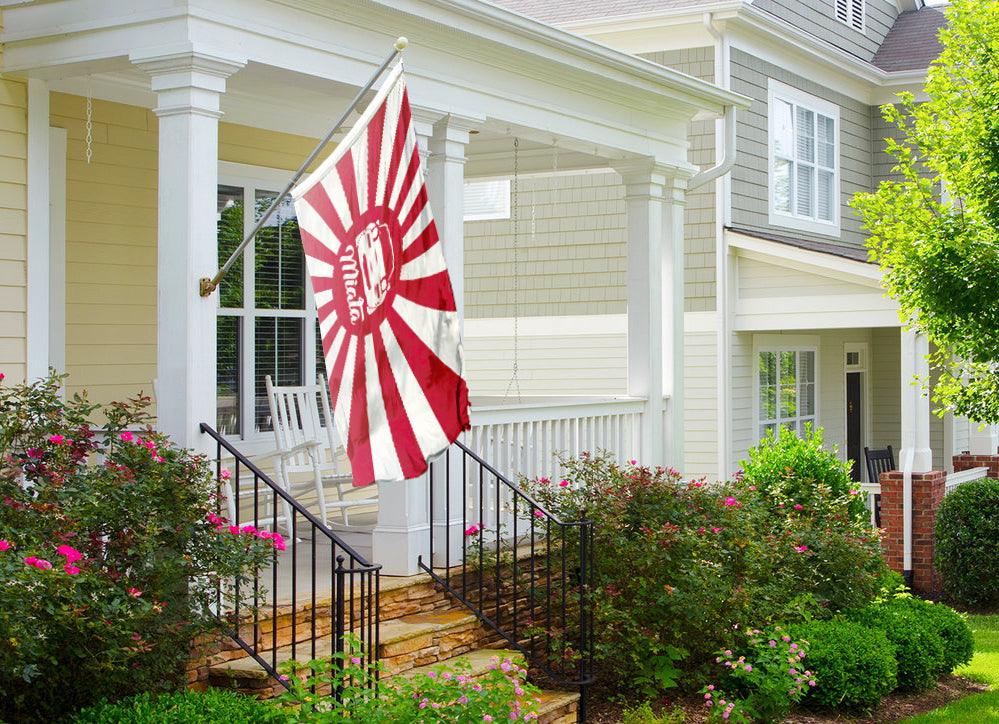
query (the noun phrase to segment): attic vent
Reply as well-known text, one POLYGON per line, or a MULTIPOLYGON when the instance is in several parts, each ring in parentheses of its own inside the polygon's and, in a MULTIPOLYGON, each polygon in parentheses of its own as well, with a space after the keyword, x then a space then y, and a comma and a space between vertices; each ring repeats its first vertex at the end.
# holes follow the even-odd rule
POLYGON ((840 21, 860 32, 864 32, 865 28, 865 5, 864 0, 834 0, 835 12, 836 18, 840 21))

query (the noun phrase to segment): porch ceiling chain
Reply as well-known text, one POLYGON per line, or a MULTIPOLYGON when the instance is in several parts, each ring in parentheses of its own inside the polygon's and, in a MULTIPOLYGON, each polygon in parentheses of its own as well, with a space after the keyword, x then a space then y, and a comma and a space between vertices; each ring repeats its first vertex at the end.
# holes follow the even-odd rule
MULTIPOLYGON (((513 355, 512 373, 504 396, 504 400, 510 397, 512 391, 515 391, 517 402, 520 403, 522 396, 519 378, 519 332, 520 296, 519 282, 520 270, 519 227, 519 138, 515 137, 513 141, 513 150, 514 171, 511 186, 513 233, 513 355)), ((534 232, 534 207, 532 194, 532 235, 534 232)))
POLYGON ((88 77, 86 102, 85 125, 85 155, 86 163, 90 165, 93 154, 93 101, 92 78, 88 77))

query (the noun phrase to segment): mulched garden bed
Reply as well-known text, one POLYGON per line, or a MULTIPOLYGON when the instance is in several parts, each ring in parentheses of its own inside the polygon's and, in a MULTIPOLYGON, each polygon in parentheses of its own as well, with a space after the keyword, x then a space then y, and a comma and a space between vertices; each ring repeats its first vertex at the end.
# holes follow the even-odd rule
MULTIPOLYGON (((854 716, 839 714, 795 713, 785 720, 785 724, 827 724, 840 721, 845 724, 882 724, 901 721, 909 717, 933 710, 962 697, 989 690, 987 686, 962 677, 948 676, 940 680, 936 687, 928 691, 915 694, 896 693, 885 697, 878 709, 868 715, 854 716)), ((595 693, 591 698, 589 720, 597 724, 615 724, 620 721, 624 706, 605 700, 595 693)), ((686 724, 699 724, 707 719, 700 699, 689 699, 662 705, 666 712, 678 703, 684 709, 686 724)))

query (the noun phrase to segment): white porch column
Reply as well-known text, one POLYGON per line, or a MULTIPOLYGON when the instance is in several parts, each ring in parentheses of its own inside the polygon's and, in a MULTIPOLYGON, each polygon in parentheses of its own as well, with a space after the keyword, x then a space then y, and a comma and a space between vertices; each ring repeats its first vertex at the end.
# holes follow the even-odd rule
POLYGON ((685 176, 677 170, 646 162, 617 166, 624 182, 627 208, 628 275, 628 394, 648 399, 642 425, 642 464, 683 466, 683 208, 685 197, 685 176))
POLYGON ((997 455, 997 448, 999 448, 999 432, 996 425, 983 424, 976 422, 969 422, 969 450, 971 455, 997 455))
POLYGON ((30 78, 27 84, 28 117, 27 122, 27 187, 30 191, 27 195, 27 238, 26 381, 34 381, 47 375, 50 362, 50 218, 49 167, 50 163, 49 98, 48 84, 43 80, 30 78))
POLYGON ((932 471, 932 452, 930 446, 930 399, 923 385, 928 379, 929 373, 927 356, 929 351, 926 337, 904 328, 901 331, 901 438, 902 446, 899 463, 903 474, 903 573, 908 584, 912 584, 912 553, 913 511, 912 474, 932 471))
MULTIPOLYGON (((464 308, 464 177, 466 159, 466 148, 470 139, 470 133, 482 120, 446 114, 434 123, 429 139, 428 192, 452 285, 459 319, 463 330, 464 308)), ((451 461, 443 460, 436 466, 432 507, 432 521, 434 540, 433 564, 439 566, 460 564, 463 551, 463 457, 459 451, 453 448, 447 452, 451 461)))
POLYGON ((246 64, 242 61, 189 51, 165 55, 133 55, 131 60, 151 75, 151 88, 158 95, 155 113, 159 119, 157 282, 157 427, 180 445, 197 449, 203 437, 198 427, 201 422, 216 423, 216 320, 217 294, 204 298, 199 295, 199 278, 212 276, 218 267, 216 228, 217 216, 218 120, 221 116, 220 101, 227 77, 246 64))

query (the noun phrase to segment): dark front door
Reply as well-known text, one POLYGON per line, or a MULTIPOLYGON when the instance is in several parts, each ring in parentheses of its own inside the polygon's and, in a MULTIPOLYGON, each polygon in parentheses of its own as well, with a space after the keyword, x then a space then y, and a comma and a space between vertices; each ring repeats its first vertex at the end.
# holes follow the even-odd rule
POLYGON ((846 427, 847 455, 849 459, 853 461, 851 475, 853 481, 861 481, 862 433, 862 372, 852 372, 846 374, 846 427))

